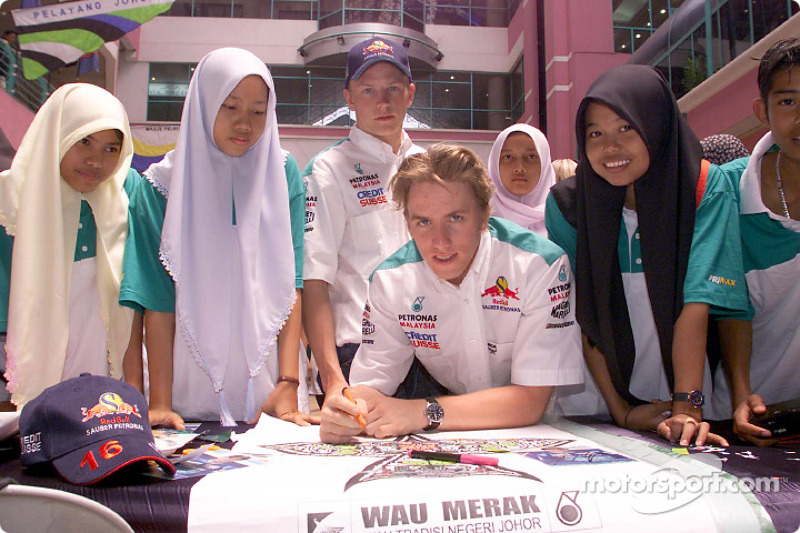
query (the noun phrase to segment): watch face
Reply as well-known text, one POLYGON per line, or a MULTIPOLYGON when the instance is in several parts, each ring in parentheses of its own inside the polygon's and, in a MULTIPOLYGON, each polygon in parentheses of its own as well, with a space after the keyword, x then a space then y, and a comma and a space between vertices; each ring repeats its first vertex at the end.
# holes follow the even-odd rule
POLYGON ((428 419, 431 423, 440 423, 442 420, 444 415, 444 411, 441 405, 437 403, 428 403, 426 410, 426 415, 428 419))
POLYGON ((693 406, 698 407, 702 407, 704 404, 704 396, 701 391, 694 390, 689 395, 689 400, 693 406))

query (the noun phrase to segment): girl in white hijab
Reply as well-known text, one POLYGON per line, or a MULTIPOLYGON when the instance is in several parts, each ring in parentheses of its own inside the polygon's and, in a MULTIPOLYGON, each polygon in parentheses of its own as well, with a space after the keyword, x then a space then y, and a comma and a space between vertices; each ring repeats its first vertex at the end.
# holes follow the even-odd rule
MULTIPOLYGON (((8 171, 0 173, 0 223, 13 241, 11 253, 6 352, 8 389, 13 403, 20 408, 46 388, 84 372, 121 378, 123 357, 131 339, 132 311, 118 305, 124 246, 127 234, 128 198, 124 189, 140 178, 130 167, 133 151, 127 116, 121 103, 110 93, 91 84, 66 84, 53 93, 35 116, 8 171)), ((7 273, 10 266, 3 261, 2 270, 7 273)), ((7 249, 11 239, 3 239, 7 249)))
POLYGON ((183 420, 219 420, 226 426, 240 420, 253 422, 262 411, 300 422, 308 417, 297 413, 299 329, 299 309, 287 175, 278 137, 273 80, 264 63, 248 51, 228 48, 210 52, 197 66, 186 97, 176 149, 144 173, 150 183, 131 203, 132 235, 125 266, 124 303, 144 306, 150 377, 150 423, 183 427, 183 420), (154 259, 155 253, 142 253, 148 228, 136 224, 148 225, 158 233, 161 261, 174 281, 174 310, 150 303, 163 297, 149 298, 153 277, 159 276, 142 265, 154 259), (163 209, 163 197, 167 198, 164 218, 147 214, 163 209))
POLYGON ((549 145, 543 133, 534 127, 524 124, 514 124, 501 132, 496 139, 490 152, 488 169, 496 190, 492 200, 492 215, 510 220, 541 235, 546 236, 544 220, 545 202, 550 189, 557 181, 551 162, 549 145))

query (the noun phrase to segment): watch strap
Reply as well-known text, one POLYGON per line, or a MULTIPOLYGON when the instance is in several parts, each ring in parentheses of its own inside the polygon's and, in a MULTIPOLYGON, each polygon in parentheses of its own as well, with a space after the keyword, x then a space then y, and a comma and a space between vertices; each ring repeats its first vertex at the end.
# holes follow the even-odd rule
POLYGON ((437 400, 431 396, 425 399, 427 403, 426 406, 425 413, 428 420, 428 426, 422 429, 425 431, 435 431, 440 425, 444 415, 443 409, 437 400))
POLYGON ((676 401, 685 402, 689 403, 696 407, 702 407, 705 402, 705 398, 701 391, 696 390, 686 393, 674 393, 671 395, 672 401, 676 401))

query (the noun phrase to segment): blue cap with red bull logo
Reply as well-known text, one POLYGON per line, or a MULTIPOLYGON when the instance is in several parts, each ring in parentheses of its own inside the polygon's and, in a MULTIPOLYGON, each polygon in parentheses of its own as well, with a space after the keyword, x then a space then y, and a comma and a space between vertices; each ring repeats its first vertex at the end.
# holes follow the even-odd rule
POLYGON ((345 87, 348 87, 349 81, 358 79, 367 68, 379 61, 388 61, 401 70, 411 81, 412 79, 408 55, 405 47, 388 39, 377 37, 373 37, 354 46, 349 50, 346 73, 345 87))
POLYGON ((144 396, 127 383, 107 377, 83 374, 79 377, 70 379, 48 388, 23 407, 19 421, 21 452, 21 462, 25 466, 48 462, 69 482, 81 485, 96 483, 130 464, 153 460, 168 474, 173 475, 176 469, 156 448, 148 417, 148 408, 144 396))

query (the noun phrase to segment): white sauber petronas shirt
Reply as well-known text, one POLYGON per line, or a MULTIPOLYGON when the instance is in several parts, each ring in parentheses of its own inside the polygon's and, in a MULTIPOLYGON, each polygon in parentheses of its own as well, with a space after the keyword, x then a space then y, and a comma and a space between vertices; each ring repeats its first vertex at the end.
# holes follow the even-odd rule
POLYGON ((348 137, 317 155, 309 164, 303 174, 307 186, 304 269, 304 280, 323 280, 330 284, 330 297, 333 310, 337 346, 361 342, 361 314, 367 297, 368 277, 379 264, 410 239, 401 213, 395 209, 388 188, 390 180, 405 157, 424 151, 421 147, 414 145, 406 133, 397 155, 393 153, 389 145, 353 126, 348 137))
POLYGON ((583 365, 579 325, 575 322, 570 265, 566 254, 555 244, 506 220, 490 218, 489 231, 484 233, 470 271, 459 287, 441 279, 426 265, 412 240, 380 265, 371 278, 368 303, 362 319, 363 339, 351 368, 350 383, 368 385, 388 395, 393 394, 406 375, 415 355, 435 379, 456 395, 512 384, 528 386, 557 386, 583 382, 583 365))

